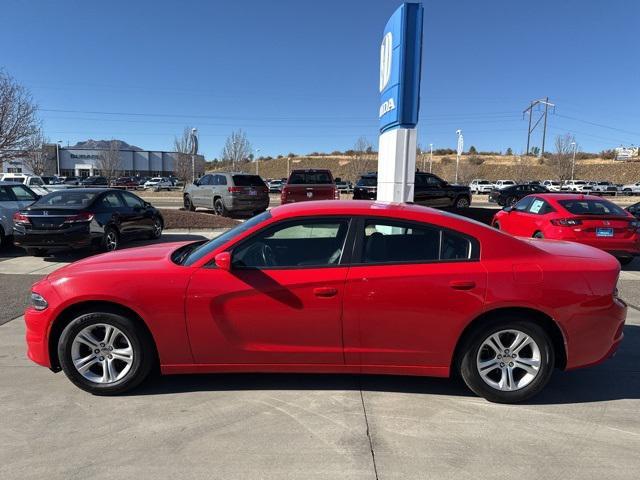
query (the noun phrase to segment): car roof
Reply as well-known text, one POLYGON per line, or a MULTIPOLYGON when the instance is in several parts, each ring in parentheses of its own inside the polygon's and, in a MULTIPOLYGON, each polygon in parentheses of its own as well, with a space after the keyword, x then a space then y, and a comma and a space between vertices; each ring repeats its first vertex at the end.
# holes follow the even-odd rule
POLYGON ((0 182, 0 186, 3 185, 25 185, 21 182, 19 182, 3 180, 1 181, 0 182))
POLYGON ((566 200, 582 200, 586 199, 595 200, 604 200, 601 196, 592 195, 577 193, 542 193, 538 194, 531 194, 531 196, 535 196, 547 200, 555 201, 566 200))
POLYGON ((98 194, 109 191, 118 192, 123 190, 118 189, 93 187, 94 188, 76 188, 66 189, 54 190, 50 193, 72 192, 89 193, 94 193, 98 194))

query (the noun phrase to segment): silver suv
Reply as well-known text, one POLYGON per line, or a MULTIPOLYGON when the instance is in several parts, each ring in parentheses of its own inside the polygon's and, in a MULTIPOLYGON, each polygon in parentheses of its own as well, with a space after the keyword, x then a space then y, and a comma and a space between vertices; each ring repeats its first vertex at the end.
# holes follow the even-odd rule
POLYGON ((260 176, 241 173, 214 173, 205 175, 195 182, 184 188, 184 206, 186 210, 193 211, 199 207, 212 209, 219 215, 225 216, 235 213, 262 213, 269 205, 269 189, 260 176))

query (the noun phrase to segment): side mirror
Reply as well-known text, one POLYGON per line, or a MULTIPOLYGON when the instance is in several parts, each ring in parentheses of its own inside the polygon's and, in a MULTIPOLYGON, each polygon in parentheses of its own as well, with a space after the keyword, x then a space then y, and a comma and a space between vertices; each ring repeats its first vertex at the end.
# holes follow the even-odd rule
POLYGON ((513 207, 511 206, 507 206, 503 208, 503 212, 504 211, 508 213, 512 211, 513 209, 513 207))
POLYGON ((231 271, 231 256, 230 252, 221 252, 214 257, 215 265, 219 268, 226 271, 231 271))
POLYGON ((193 185, 198 186, 199 186, 200 183, 199 180, 198 181, 197 179, 193 181, 193 185))

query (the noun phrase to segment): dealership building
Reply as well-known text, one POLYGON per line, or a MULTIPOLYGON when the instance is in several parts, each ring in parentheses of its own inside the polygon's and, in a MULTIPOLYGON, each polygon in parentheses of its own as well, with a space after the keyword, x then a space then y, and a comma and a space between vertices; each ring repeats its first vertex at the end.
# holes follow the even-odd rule
MULTIPOLYGON (((107 149, 92 148, 58 147, 54 144, 46 147, 48 154, 47 166, 45 175, 54 175, 59 172, 60 176, 71 177, 69 176, 85 177, 101 174, 100 167, 100 157, 107 149)), ((135 149, 119 149, 120 159, 119 174, 123 176, 170 176, 176 173, 179 155, 184 155, 177 152, 155 151, 150 151, 135 149)), ((3 162, 2 169, 3 173, 22 173, 29 174, 33 173, 25 160, 19 157, 3 162)), ((201 177, 204 172, 204 157, 200 155, 194 155, 195 177, 201 177)), ((191 155, 187 155, 187 161, 191 163, 191 155)))

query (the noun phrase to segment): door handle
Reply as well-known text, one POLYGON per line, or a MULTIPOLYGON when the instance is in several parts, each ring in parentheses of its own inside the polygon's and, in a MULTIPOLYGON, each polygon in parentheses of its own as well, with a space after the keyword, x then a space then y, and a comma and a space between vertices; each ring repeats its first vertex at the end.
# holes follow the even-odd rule
POLYGON ((476 287, 476 283, 474 281, 456 280, 449 282, 449 286, 454 289, 459 290, 470 290, 476 287))
POLYGON ((320 287, 312 289, 315 296, 326 298, 335 296, 338 292, 337 288, 329 287, 320 287))

